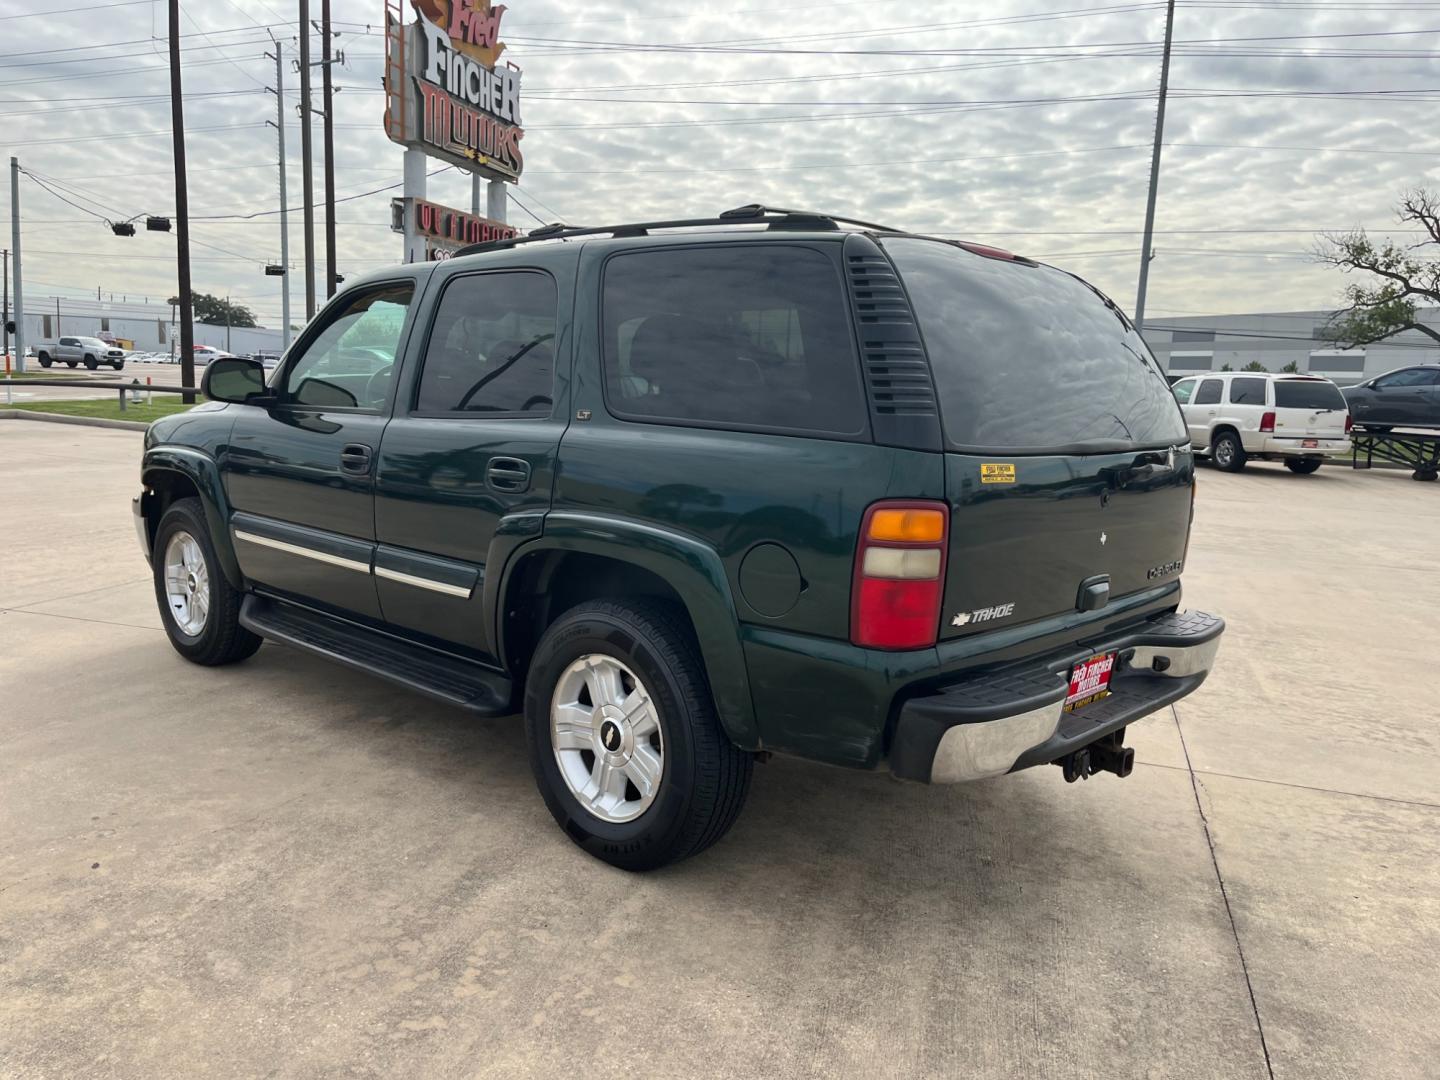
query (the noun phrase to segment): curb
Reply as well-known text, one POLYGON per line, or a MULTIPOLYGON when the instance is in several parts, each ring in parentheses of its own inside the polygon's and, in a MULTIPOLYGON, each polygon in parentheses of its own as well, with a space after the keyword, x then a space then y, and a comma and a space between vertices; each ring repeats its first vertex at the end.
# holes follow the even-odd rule
POLYGON ((18 419, 124 430, 143 431, 148 430, 149 424, 145 422, 115 420, 103 418, 54 414, 30 410, 10 409, 0 406, 0 420, 9 419, 18 419))

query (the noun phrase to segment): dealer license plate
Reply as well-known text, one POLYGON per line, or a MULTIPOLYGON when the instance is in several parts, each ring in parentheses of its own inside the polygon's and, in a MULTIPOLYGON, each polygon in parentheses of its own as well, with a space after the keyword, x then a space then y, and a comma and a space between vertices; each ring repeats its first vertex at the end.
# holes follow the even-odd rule
POLYGON ((1064 710, 1068 712, 1107 697, 1110 693, 1109 684, 1117 653, 1111 652, 1090 658, 1077 664, 1072 671, 1067 696, 1064 703, 1064 710))
POLYGON ((1318 439, 1302 439, 1302 448, 1318 448, 1318 439))

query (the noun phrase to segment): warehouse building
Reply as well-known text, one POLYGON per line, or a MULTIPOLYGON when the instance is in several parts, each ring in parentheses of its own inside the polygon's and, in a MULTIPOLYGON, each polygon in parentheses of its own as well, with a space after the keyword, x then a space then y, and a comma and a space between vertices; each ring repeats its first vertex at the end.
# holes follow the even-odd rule
MULTIPOLYGON (((57 340, 61 335, 94 337, 114 341, 127 349, 167 352, 178 350, 178 326, 173 320, 174 312, 170 305, 150 298, 128 297, 103 299, 26 295, 24 341, 32 349, 41 342, 57 340)), ((207 345, 240 353, 259 351, 280 352, 283 335, 279 328, 232 328, 196 322, 194 326, 195 345, 207 345)))
MULTIPOLYGON (((1295 371, 1325 376, 1342 385, 1352 385, 1392 369, 1420 363, 1440 363, 1440 343, 1415 330, 1356 350, 1342 350, 1326 339, 1325 330, 1334 313, 1330 311, 1291 312, 1147 319, 1144 337, 1171 379, 1206 371, 1241 370, 1256 362, 1269 372, 1295 371)), ((1440 331, 1440 307, 1421 310, 1420 321, 1440 331)))

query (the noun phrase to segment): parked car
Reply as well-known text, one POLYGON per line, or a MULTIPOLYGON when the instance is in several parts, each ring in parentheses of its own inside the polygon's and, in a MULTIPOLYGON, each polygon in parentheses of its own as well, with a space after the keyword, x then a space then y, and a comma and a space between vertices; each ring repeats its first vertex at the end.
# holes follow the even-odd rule
POLYGON ((234 355, 226 351, 215 347, 200 345, 195 345, 192 350, 193 360, 196 365, 207 364, 214 359, 221 357, 229 357, 234 355))
POLYGON ((1343 393, 1355 422, 1373 430, 1387 431, 1394 427, 1423 428, 1440 428, 1440 364, 1423 364, 1392 370, 1369 380, 1344 389, 1343 393))
POLYGON ((1282 461, 1293 473, 1314 473, 1327 459, 1351 453, 1351 418, 1339 388, 1330 380, 1314 376, 1249 372, 1222 372, 1180 379, 1171 388, 1183 411, 1193 449, 1208 453, 1216 466, 1225 471, 1240 471, 1250 459, 1282 461))
POLYGON ((74 368, 83 363, 88 370, 96 370, 102 363, 119 370, 123 368, 126 357, 124 350, 93 337, 62 337, 55 342, 41 342, 35 348, 37 360, 42 367, 47 368, 58 362, 74 368))
POLYGON ((755 207, 672 231, 657 222, 471 246, 449 261, 398 266, 349 283, 301 333, 272 379, 254 359, 214 359, 203 377, 212 405, 150 425, 134 509, 169 641, 184 658, 208 666, 247 659, 267 637, 390 679, 486 717, 523 711, 531 765, 544 800, 567 836, 593 855, 626 869, 650 869, 699 852, 727 832, 744 801, 754 761, 781 752, 932 784, 974 780, 1055 762, 1069 779, 1131 771, 1126 726, 1197 689, 1212 667, 1223 620, 1179 607, 1194 496, 1194 462, 1180 412, 1149 349, 1113 302, 1070 274, 994 249, 755 207))

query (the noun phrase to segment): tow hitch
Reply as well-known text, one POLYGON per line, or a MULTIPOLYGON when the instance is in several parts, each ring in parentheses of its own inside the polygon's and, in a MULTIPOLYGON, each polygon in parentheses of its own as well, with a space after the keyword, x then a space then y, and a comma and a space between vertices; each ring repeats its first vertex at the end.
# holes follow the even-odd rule
POLYGON ((1085 779, 1098 772, 1109 772, 1121 778, 1128 777, 1133 770, 1134 750, 1123 745, 1125 729, 1121 728, 1097 741, 1055 761, 1054 764, 1062 768, 1065 781, 1069 783, 1085 779))

